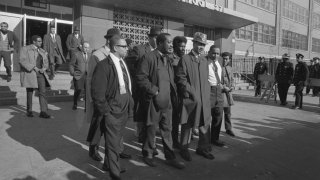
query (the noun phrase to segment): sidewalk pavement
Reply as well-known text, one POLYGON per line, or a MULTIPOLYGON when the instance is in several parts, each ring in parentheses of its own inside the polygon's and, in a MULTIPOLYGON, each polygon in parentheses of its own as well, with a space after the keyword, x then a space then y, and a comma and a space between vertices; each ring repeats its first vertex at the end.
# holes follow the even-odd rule
MULTIPOLYGON (((164 159, 160 137, 157 138, 157 146, 160 154, 156 159, 157 167, 149 167, 142 162, 140 150, 141 145, 137 141, 133 122, 128 122, 125 133, 125 151, 134 157, 130 160, 121 160, 121 165, 125 166, 128 171, 122 174, 123 179, 138 180, 159 180, 166 179, 187 180, 191 179, 208 180, 286 180, 291 179, 300 180, 309 180, 320 179, 319 165, 320 161, 320 145, 319 141, 320 133, 320 116, 318 102, 309 101, 307 96, 306 101, 312 109, 295 110, 272 103, 256 102, 246 102, 236 101, 232 109, 232 119, 233 127, 236 137, 232 138, 224 133, 226 129, 222 126, 221 139, 228 144, 225 148, 214 147, 213 152, 215 160, 208 160, 195 154, 197 139, 193 140, 190 149, 193 158, 193 162, 185 162, 186 166, 184 170, 174 169, 164 163, 164 159)), ((80 108, 76 111, 71 111, 72 103, 56 103, 48 105, 53 119, 38 119, 39 104, 34 104, 34 109, 37 113, 34 118, 26 118, 25 113, 26 106, 22 104, 15 106, 0 107, 0 180, 92 180, 109 179, 109 175, 100 170, 103 162, 95 162, 88 157, 88 146, 85 140, 89 124, 84 118, 83 102, 80 103, 80 108)), ((104 154, 103 143, 101 143, 100 154, 104 154)), ((243 95, 244 99, 249 99, 249 95, 243 95)), ((177 159, 182 160, 177 152, 177 159)))

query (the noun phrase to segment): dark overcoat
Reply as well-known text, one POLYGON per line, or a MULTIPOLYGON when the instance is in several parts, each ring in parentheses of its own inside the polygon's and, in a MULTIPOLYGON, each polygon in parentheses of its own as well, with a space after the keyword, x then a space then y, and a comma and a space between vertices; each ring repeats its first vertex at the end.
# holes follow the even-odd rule
POLYGON ((195 56, 191 51, 189 54, 183 56, 178 65, 178 70, 176 74, 177 78, 177 85, 179 90, 182 94, 182 101, 181 124, 189 123, 192 126, 198 126, 199 122, 205 125, 209 125, 211 121, 211 116, 210 93, 210 88, 208 80, 209 72, 208 62, 206 58, 201 56, 197 58, 195 56), (195 87, 200 78, 200 87, 195 87), (203 122, 200 121, 202 116, 203 122), (199 72, 199 76, 195 74, 199 72))
MULTIPOLYGON (((116 68, 110 56, 107 57, 107 58, 99 62, 98 63, 95 69, 92 77, 91 88, 91 94, 94 106, 94 111, 92 123, 90 125, 87 141, 91 142, 99 126, 105 115, 109 113, 115 117, 122 116, 125 111, 128 111, 128 119, 129 121, 133 119, 133 100, 131 94, 130 97, 128 108, 122 109, 115 99, 120 95, 119 82, 116 68)), ((107 121, 107 119, 104 120, 107 121)))
POLYGON ((76 51, 75 56, 72 57, 70 62, 69 65, 69 70, 71 75, 77 80, 78 80, 83 77, 88 70, 88 63, 91 57, 91 53, 87 53, 87 59, 86 61, 83 55, 83 52, 77 52, 76 51))
MULTIPOLYGON (((51 35, 50 34, 46 34, 43 39, 43 49, 47 51, 48 52, 48 56, 49 60, 53 59, 54 57, 55 46, 51 35)), ((66 62, 66 60, 63 54, 62 46, 61 43, 61 39, 59 35, 57 34, 55 34, 55 38, 58 50, 62 60, 64 61, 62 62, 66 62)))
POLYGON ((170 92, 176 92, 176 87, 174 81, 174 74, 172 65, 168 61, 168 69, 162 70, 163 64, 162 58, 158 50, 155 50, 145 55, 141 62, 136 75, 137 84, 139 89, 143 91, 144 96, 140 97, 141 98, 140 105, 141 115, 144 114, 144 116, 141 116, 142 120, 148 125, 152 125, 157 117, 153 117, 162 109, 166 109, 171 108, 170 103, 171 99, 170 92), (170 88, 166 89, 161 89, 160 85, 162 76, 169 75, 170 81, 170 88), (167 72, 169 74, 163 74, 167 72), (157 91, 159 93, 156 95, 157 91))

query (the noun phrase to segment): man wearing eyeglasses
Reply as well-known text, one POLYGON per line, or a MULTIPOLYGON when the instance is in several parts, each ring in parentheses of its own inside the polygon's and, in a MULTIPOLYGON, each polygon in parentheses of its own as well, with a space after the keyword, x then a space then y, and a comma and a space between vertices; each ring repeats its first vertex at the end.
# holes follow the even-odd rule
POLYGON ((11 64, 12 66, 11 58, 11 54, 15 51, 17 54, 19 50, 19 40, 16 36, 13 31, 8 30, 8 24, 7 22, 3 22, 1 23, 0 24, 1 27, 0 32, 0 65, 3 58, 4 62, 4 66, 6 70, 7 76, 7 82, 10 82, 11 80, 12 75, 11 72, 11 64))
POLYGON ((39 117, 42 118, 52 118, 48 113, 48 107, 46 97, 46 88, 50 86, 48 75, 46 74, 46 70, 49 66, 49 64, 47 56, 47 52, 41 48, 42 40, 40 36, 34 35, 32 39, 33 44, 23 47, 20 52, 20 58, 21 72, 20 76, 21 86, 26 88, 27 94, 27 117, 33 117, 32 106, 32 98, 34 89, 38 89, 39 93, 40 110, 41 110, 39 117))
POLYGON ((93 74, 92 79, 91 93, 95 111, 94 118, 98 118, 102 119, 102 127, 105 137, 105 150, 106 158, 105 160, 109 167, 109 173, 112 179, 120 179, 120 174, 126 170, 120 168, 120 148, 121 140, 125 126, 127 121, 133 120, 133 107, 134 103, 132 97, 131 80, 129 72, 124 60, 127 53, 127 46, 126 41, 119 36, 116 35, 110 39, 110 55, 105 59, 99 62, 98 63, 93 74))

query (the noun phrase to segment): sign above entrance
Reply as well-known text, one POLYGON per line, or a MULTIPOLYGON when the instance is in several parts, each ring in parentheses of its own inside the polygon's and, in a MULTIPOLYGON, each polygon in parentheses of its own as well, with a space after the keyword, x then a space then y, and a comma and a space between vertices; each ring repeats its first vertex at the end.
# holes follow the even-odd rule
POLYGON ((206 8, 213 10, 220 11, 218 12, 223 12, 223 7, 212 3, 208 2, 208 0, 178 0, 178 1, 191 4, 201 7, 206 8))

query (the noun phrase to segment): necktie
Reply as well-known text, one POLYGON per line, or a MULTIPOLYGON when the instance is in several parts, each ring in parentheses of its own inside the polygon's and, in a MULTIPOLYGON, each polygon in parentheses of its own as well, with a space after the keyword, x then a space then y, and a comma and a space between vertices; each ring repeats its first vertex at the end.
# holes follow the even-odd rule
POLYGON ((217 84, 220 84, 221 82, 220 78, 218 74, 218 68, 216 64, 215 63, 214 61, 213 63, 214 69, 215 77, 216 75, 217 84))
POLYGON ((54 33, 52 36, 53 42, 57 42, 56 41, 54 33))
POLYGON ((122 69, 123 76, 125 83, 126 87, 129 88, 129 79, 125 66, 123 62, 123 60, 120 60, 121 69, 122 69))

